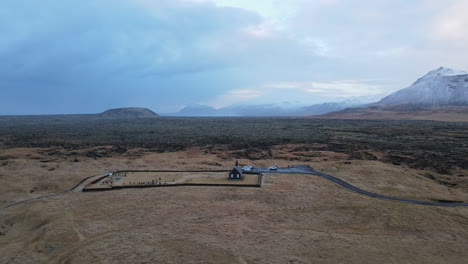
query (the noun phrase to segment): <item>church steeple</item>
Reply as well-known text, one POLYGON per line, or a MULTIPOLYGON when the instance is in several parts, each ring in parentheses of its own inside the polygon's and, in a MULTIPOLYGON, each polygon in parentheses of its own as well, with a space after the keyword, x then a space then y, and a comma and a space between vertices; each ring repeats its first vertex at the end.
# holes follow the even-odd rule
POLYGON ((238 161, 237 159, 235 165, 237 168, 239 166, 238 161))

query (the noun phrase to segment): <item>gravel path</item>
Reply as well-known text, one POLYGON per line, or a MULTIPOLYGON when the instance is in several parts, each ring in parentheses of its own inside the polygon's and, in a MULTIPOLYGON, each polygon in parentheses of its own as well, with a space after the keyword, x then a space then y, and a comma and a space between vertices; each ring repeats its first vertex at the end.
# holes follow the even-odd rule
POLYGON ((468 203, 447 203, 437 202, 423 201, 401 198, 383 195, 376 193, 370 192, 359 188, 351 184, 333 176, 316 171, 312 168, 308 166, 294 166, 290 168, 279 168, 276 170, 270 170, 266 168, 254 168, 251 173, 274 173, 297 174, 309 174, 319 176, 331 181, 343 187, 363 195, 389 200, 416 204, 438 206, 451 207, 468 206, 468 203))

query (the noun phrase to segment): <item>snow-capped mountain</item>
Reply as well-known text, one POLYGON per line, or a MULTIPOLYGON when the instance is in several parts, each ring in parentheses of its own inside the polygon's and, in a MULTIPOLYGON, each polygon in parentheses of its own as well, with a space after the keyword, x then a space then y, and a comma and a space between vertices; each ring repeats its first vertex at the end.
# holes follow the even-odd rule
POLYGON ((431 106, 459 106, 468 105, 468 72, 441 67, 430 72, 419 79, 413 84, 410 87, 402 89, 384 98, 377 103, 377 105, 408 105, 431 106))

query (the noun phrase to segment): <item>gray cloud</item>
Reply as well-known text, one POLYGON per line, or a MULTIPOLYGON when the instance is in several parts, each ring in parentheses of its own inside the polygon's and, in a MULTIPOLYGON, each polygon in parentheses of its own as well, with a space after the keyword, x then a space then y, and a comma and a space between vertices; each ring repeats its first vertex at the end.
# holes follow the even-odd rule
MULTIPOLYGON (((197 4, 189 5, 176 1, 158 1, 158 6, 150 8, 141 3, 130 1, 79 1, 73 5, 64 1, 7 1, 1 5, 1 13, 8 15, 0 17, 1 30, 4 32, 0 46, 0 79, 2 90, 5 90, 20 103, 39 99, 35 98, 28 99, 26 93, 19 93, 15 95, 15 91, 26 91, 33 95, 44 94, 44 97, 71 101, 81 94, 88 100, 90 96, 85 96, 87 92, 94 91, 92 95, 112 97, 111 92, 115 93, 115 97, 124 96, 130 92, 138 93, 140 89, 148 92, 149 86, 153 88, 152 96, 165 97, 175 97, 169 92, 175 87, 157 87, 158 83, 166 84, 167 80, 181 75, 221 69, 235 66, 238 61, 235 54, 231 54, 227 46, 215 47, 213 43, 238 31, 243 27, 261 22, 261 18, 256 15, 239 9, 221 8, 206 4, 197 4), (59 93, 64 95, 58 98, 59 93)), ((195 85, 187 85, 181 89, 200 88, 195 85)))
POLYGON ((464 10, 468 7, 462 0, 440 1, 367 0, 363 1, 321 0, 315 1, 293 0, 284 18, 282 12, 274 9, 274 1, 264 9, 265 1, 243 7, 248 1, 236 3, 234 9, 227 4, 221 7, 210 1, 165 0, 85 0, 72 2, 57 0, 32 1, 28 0, 3 0, 0 9, 0 88, 2 92, 0 114, 95 112, 111 107, 130 105, 146 106, 158 111, 171 111, 188 103, 213 101, 227 96, 249 97, 231 91, 262 91, 264 86, 273 83, 341 83, 345 80, 387 79, 384 86, 375 86, 376 90, 386 89, 390 91, 403 87, 425 72, 441 65, 467 70, 466 32, 458 32, 468 24, 464 10))

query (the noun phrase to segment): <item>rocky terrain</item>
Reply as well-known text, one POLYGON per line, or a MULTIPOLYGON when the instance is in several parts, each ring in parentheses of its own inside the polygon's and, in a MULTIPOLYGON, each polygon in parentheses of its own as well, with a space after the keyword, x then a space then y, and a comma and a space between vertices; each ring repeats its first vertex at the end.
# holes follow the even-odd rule
POLYGON ((364 108, 348 109, 336 112, 334 112, 318 116, 313 116, 310 118, 325 119, 338 119, 361 120, 428 120, 437 121, 460 122, 468 122, 468 107, 409 107, 399 105, 397 106, 373 106, 364 108))

